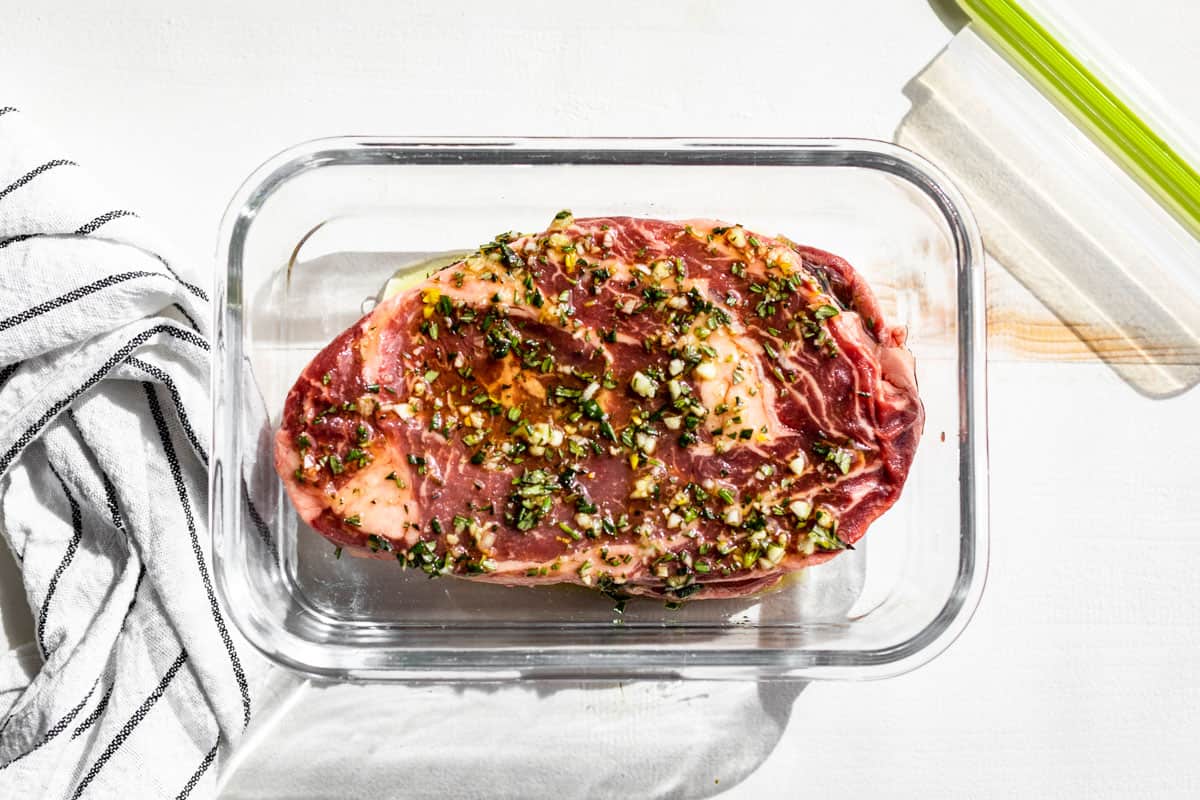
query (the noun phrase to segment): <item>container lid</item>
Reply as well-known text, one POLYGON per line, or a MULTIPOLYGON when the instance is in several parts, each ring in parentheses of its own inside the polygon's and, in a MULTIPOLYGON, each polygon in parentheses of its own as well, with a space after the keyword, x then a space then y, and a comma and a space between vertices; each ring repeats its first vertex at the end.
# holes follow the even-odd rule
POLYGON ((953 177, 974 209, 988 254, 1019 281, 1135 389, 1154 398, 1176 395, 1200 383, 1200 179, 1191 113, 1200 121, 1200 103, 1193 99, 1180 117, 1132 66, 1113 57, 1118 32, 1116 14, 1090 16, 1093 8, 1111 5, 1110 0, 1088 3, 1089 22, 1103 21, 1102 33, 1074 25, 1071 0, 958 0, 973 20, 906 88, 913 107, 897 129, 896 140, 930 157, 953 177))
POLYGON ((1195 133, 1200 130, 1200 97, 1194 90, 1194 76, 1183 75, 1164 62, 1143 56, 1139 61, 1130 60, 1130 52, 1149 54, 1171 48, 1170 31, 1183 38, 1184 47, 1194 47, 1194 32, 1200 24, 1200 4, 1173 4, 1169 9, 1159 0, 1139 3, 1138 13, 1130 15, 1127 3, 1108 0, 1089 0, 1085 15, 1076 0, 959 0, 959 4, 972 18, 978 33, 1013 62, 1016 67, 1188 228, 1200 236, 1200 150, 1195 133), (1129 39, 1153 37, 1154 46, 1129 47, 1129 39))

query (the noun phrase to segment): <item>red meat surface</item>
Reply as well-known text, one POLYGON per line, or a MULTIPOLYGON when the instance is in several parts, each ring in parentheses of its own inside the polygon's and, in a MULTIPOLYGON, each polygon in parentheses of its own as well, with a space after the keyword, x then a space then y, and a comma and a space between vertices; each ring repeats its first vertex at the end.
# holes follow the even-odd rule
POLYGON ((712 220, 677 222, 631 218, 575 219, 564 211, 543 234, 502 234, 471 255, 384 302, 331 342, 305 369, 288 395, 276 441, 277 469, 301 519, 350 554, 398 560, 399 566, 505 584, 579 583, 613 594, 700 599, 742 596, 774 585, 784 574, 830 559, 855 542, 897 499, 909 470, 925 419, 904 330, 888 326, 869 287, 847 262, 829 253, 712 220))

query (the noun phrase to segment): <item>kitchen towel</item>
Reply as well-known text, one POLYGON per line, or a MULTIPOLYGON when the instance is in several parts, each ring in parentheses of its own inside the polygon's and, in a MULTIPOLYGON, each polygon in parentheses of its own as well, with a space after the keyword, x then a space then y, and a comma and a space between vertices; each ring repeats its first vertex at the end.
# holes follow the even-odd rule
MULTIPOLYGON (((92 187, 82 169, 31 128, 18 110, 0 105, 0 527, 20 567, 27 599, 35 621, 35 642, 0 659, 0 797, 205 797, 214 793, 217 760, 227 754, 251 719, 261 665, 219 608, 213 581, 208 520, 210 300, 205 289, 168 256, 137 216, 92 187)), ((268 534, 259 516, 250 520, 268 534)))

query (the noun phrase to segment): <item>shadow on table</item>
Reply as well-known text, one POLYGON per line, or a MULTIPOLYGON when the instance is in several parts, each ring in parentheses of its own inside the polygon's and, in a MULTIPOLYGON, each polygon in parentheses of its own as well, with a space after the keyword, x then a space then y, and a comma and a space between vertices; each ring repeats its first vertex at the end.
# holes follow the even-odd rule
POLYGON ((3 611, 0 615, 5 640, 14 644, 32 641, 34 636, 34 622, 26 600, 23 583, 19 567, 11 550, 5 543, 0 542, 0 607, 3 611))
POLYGON ((969 18, 955 0, 927 0, 928 4, 933 12, 947 29, 953 32, 957 32, 969 22, 969 18))
POLYGON ((310 685, 278 672, 276 693, 290 694, 272 720, 257 720, 219 796, 228 800, 343 797, 403 798, 564 798, 617 797, 700 798, 714 796, 743 781, 765 761, 777 745, 804 683, 691 681, 608 683, 544 681, 504 685, 310 685))

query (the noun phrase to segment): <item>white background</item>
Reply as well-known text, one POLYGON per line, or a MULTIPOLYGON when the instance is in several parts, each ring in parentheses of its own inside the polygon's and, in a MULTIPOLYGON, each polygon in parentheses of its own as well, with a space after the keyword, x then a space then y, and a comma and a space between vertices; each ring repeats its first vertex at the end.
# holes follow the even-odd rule
MULTIPOLYGON (((888 139, 909 105, 901 89, 953 36, 925 0, 768 3, 482 2, 478 3, 180 2, 64 3, 7 1, 0 15, 0 105, 17 105, 65 143, 69 152, 173 239, 183 257, 208 269, 223 205, 246 174, 272 153, 303 139, 336 134, 849 135, 888 139)), ((798 697, 787 729, 769 759, 728 797, 1123 797, 1200 796, 1200 488, 1196 392, 1165 402, 1141 398, 1098 362, 1031 361, 999 346, 990 365, 993 548, 988 590, 973 623, 944 657, 910 675, 874 684, 812 684, 798 697)), ((1190 0, 1137 3, 1138 30, 1122 42, 1165 96, 1187 89, 1193 115, 1197 96, 1187 77, 1200 71, 1190 0), (1173 20, 1160 36, 1152 30, 1155 19, 1173 20)), ((1095 25, 1119 31, 1128 5, 1109 0, 1087 5, 1095 25)), ((8 603, 4 629, 9 640, 22 640, 21 610, 8 603)))

